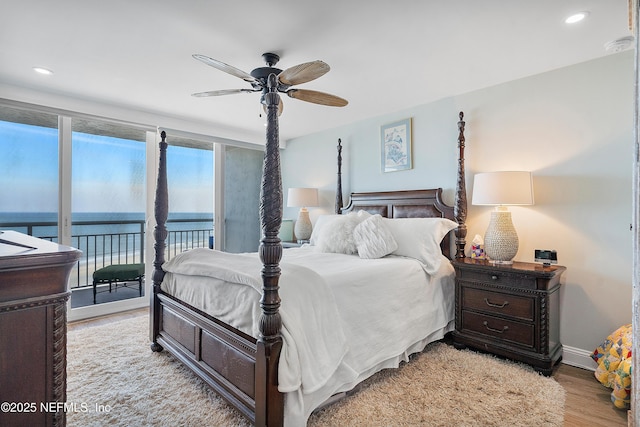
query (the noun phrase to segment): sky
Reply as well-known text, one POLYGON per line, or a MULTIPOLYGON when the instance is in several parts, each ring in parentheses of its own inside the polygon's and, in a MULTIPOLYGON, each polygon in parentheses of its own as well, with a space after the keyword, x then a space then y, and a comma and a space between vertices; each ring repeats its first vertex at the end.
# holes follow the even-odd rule
MULTIPOLYGON (((73 132, 72 140, 72 212, 143 212, 145 207, 145 147, 143 142, 73 132)), ((0 212, 58 212, 58 133, 57 129, 0 121, 0 170, 2 174, 0 189, 0 212)), ((168 156, 168 174, 172 212, 213 212, 213 152, 209 151, 170 146, 168 156)))

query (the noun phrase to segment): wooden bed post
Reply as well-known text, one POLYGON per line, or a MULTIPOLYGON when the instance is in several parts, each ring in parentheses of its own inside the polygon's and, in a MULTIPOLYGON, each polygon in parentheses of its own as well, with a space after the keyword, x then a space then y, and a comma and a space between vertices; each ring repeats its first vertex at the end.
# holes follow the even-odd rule
POLYGON ((166 132, 162 130, 161 135, 159 163, 154 212, 155 214, 156 225, 154 231, 154 246, 155 252, 153 277, 153 289, 150 310, 151 308, 150 318, 152 323, 150 328, 151 340, 151 349, 157 352, 162 350, 162 346, 157 343, 156 338, 159 333, 159 329, 160 317, 158 312, 160 305, 157 295, 161 289, 161 284, 165 273, 162 268, 165 261, 165 253, 167 233, 166 224, 168 216, 168 189, 166 165, 166 153, 168 145, 166 141, 166 132))
POLYGON ((278 363, 282 346, 280 306, 279 287, 278 283, 281 270, 279 265, 282 255, 281 241, 278 236, 283 214, 283 204, 279 144, 278 106, 281 101, 277 91, 278 82, 275 73, 268 76, 268 91, 265 96, 267 115, 266 143, 260 197, 260 217, 263 236, 259 248, 259 255, 262 262, 263 294, 260 304, 262 309, 259 325, 260 335, 257 342, 256 371, 255 422, 256 426, 274 426, 283 424, 284 414, 284 395, 278 391, 278 363))
POLYGON ((338 150, 337 165, 337 183, 335 205, 335 213, 340 215, 343 207, 342 186, 341 173, 342 157, 341 153, 342 151, 341 140, 339 137, 338 141, 337 152, 338 150))
POLYGON ((454 208, 454 215, 458 223, 458 227, 455 232, 456 238, 456 253, 455 258, 465 258, 465 250, 467 229, 466 225, 467 209, 467 202, 464 157, 465 142, 464 129, 465 131, 464 113, 460 111, 458 126, 459 131, 458 144, 459 151, 456 190, 454 208))

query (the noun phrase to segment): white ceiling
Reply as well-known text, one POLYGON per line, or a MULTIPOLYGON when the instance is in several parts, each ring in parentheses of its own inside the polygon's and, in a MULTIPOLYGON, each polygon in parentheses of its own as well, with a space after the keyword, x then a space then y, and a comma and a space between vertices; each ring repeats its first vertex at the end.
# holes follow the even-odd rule
POLYGON ((628 0, 293 0, 193 1, 169 0, 118 0, 100 1, 74 0, 23 0, 2 4, 0 15, 0 82, 5 85, 72 97, 85 102, 96 102, 205 123, 217 130, 218 136, 263 139, 264 130, 258 93, 240 94, 211 98, 191 98, 190 93, 221 89, 250 88, 246 82, 192 59, 192 53, 204 54, 248 72, 263 65, 261 53, 274 52, 280 55, 279 69, 320 58, 332 67, 327 75, 298 87, 331 93, 350 100, 345 108, 326 107, 284 97, 284 111, 280 123, 281 138, 287 139, 408 108, 425 103, 607 55, 603 44, 628 35, 628 0), (590 11, 588 19, 572 27, 564 23, 564 18, 575 11, 590 11), (56 73, 45 77, 32 71, 34 66, 47 67, 56 73))

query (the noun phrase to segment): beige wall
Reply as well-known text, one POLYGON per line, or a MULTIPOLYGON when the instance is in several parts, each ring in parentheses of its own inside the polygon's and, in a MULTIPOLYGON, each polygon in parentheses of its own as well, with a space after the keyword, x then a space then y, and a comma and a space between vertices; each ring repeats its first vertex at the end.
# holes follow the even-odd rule
MULTIPOLYGON (((282 155, 284 189, 295 186, 315 186, 319 188, 322 207, 311 209, 312 221, 321 213, 332 213, 335 194, 337 138, 343 141, 343 192, 347 204, 349 192, 444 187, 446 201, 452 205, 456 176, 457 112, 465 111, 467 145, 466 154, 467 188, 470 201, 474 173, 498 170, 529 170, 533 172, 536 205, 528 207, 512 207, 512 216, 521 241, 516 260, 532 262, 534 249, 557 249, 560 264, 567 266, 561 296, 561 339, 565 347, 565 362, 593 368, 587 354, 608 334, 622 324, 631 322, 631 286, 632 268, 631 245, 633 118, 633 51, 628 51, 596 60, 461 95, 339 128, 289 141, 282 155), (414 169, 386 174, 380 171, 379 125, 412 117, 414 169)), ((468 242, 477 234, 483 235, 489 220, 491 207, 469 205, 468 242)), ((296 209, 285 207, 285 217, 296 218, 296 209)))

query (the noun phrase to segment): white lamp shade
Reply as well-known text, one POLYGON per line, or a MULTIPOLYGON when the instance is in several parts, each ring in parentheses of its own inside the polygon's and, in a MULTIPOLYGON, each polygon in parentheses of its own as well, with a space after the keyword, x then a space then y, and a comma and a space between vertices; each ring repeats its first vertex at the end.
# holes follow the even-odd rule
POLYGON ((318 206, 318 193, 316 188, 289 188, 288 190, 287 207, 314 207, 318 206))
POLYGON ((475 175, 474 180, 472 203, 474 205, 533 205, 534 201, 532 176, 530 172, 526 171, 500 171, 496 172, 480 173, 475 175))
POLYGON ((511 218, 511 213, 507 210, 506 205, 532 205, 534 201, 533 194, 532 177, 530 172, 522 171, 502 171, 498 172, 480 173, 475 175, 472 201, 472 205, 497 205, 496 211, 491 213, 491 219, 484 238, 485 252, 492 263, 510 264, 517 253, 519 244, 519 240, 511 218))

